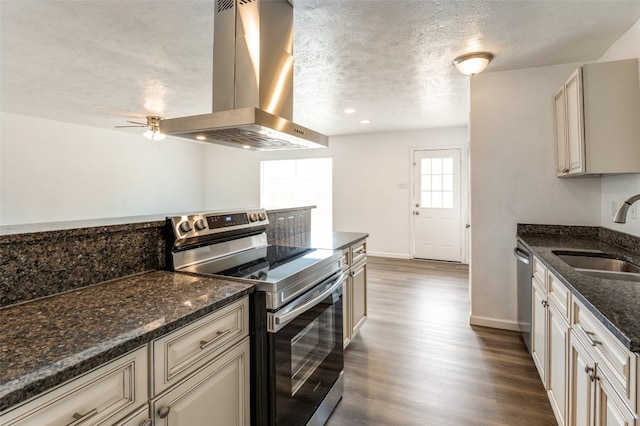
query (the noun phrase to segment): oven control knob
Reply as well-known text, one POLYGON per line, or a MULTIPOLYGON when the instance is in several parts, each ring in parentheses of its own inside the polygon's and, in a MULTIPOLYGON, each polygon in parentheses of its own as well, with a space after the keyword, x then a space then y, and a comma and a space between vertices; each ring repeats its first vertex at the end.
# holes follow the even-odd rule
POLYGON ((188 221, 182 221, 179 225, 179 229, 184 233, 186 233, 192 230, 193 229, 191 223, 188 221))
POLYGON ((200 231, 206 228, 206 225, 204 220, 203 219, 199 219, 195 221, 194 226, 196 231, 200 231))
POLYGON ((259 215, 259 220, 262 221, 266 220, 267 216, 265 212, 260 212, 259 215))
POLYGON ((258 217, 256 213, 251 213, 250 215, 249 213, 249 218, 250 222, 256 222, 258 219, 258 217))

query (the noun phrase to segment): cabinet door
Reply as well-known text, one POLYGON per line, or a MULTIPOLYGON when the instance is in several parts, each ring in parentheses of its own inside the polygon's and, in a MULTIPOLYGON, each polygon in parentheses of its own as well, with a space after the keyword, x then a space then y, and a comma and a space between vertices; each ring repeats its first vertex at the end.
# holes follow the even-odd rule
POLYGON ((349 271, 349 276, 344 280, 343 289, 343 347, 346 347, 349 343, 351 339, 351 332, 352 328, 351 323, 351 303, 352 283, 353 279, 349 271))
POLYGON ((548 395, 555 415, 559 425, 566 425, 567 401, 568 394, 567 390, 568 374, 569 329, 568 325, 564 319, 564 315, 551 303, 548 310, 549 337, 548 342, 549 347, 548 350, 549 355, 547 368, 548 384, 548 395))
POLYGON ((152 408, 154 419, 154 425, 159 426, 207 426, 216 424, 228 426, 249 425, 250 421, 250 364, 249 360, 250 346, 248 337, 243 342, 230 350, 182 383, 172 388, 152 403, 152 408))
POLYGON ((565 84, 566 110, 566 136, 568 147, 567 151, 568 157, 568 174, 585 173, 584 150, 583 104, 582 95, 582 68, 578 68, 572 75, 565 84))
POLYGON ((596 417, 595 422, 596 426, 636 426, 636 421, 635 417, 618 396, 609 381, 598 371, 596 391, 596 417))
POLYGON ((569 424, 573 426, 580 426, 591 425, 594 414, 594 402, 595 394, 593 377, 595 377, 595 363, 584 347, 572 331, 570 341, 570 370, 569 374, 570 400, 569 424))
POLYGON ((555 139, 556 143, 557 175, 560 176, 568 173, 567 156, 566 123, 565 95, 564 86, 554 95, 555 139))
POLYGON ((351 307, 352 305, 351 313, 352 335, 354 335, 358 331, 365 321, 367 317, 367 288, 366 263, 362 263, 353 268, 351 284, 352 285, 351 292, 351 307))
POLYGON ((535 279, 532 286, 532 320, 531 324, 532 328, 531 336, 532 334, 531 350, 532 358, 541 378, 545 389, 547 389, 546 367, 547 337, 547 304, 546 295, 535 284, 535 279))

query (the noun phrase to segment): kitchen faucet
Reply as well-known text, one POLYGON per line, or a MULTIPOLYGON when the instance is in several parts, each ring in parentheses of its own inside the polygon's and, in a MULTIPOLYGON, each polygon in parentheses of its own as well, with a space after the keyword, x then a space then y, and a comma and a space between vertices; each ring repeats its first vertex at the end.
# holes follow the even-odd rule
POLYGON ((635 202, 640 200, 640 193, 631 197, 624 202, 620 207, 615 215, 614 219, 613 219, 615 223, 619 223, 624 224, 626 221, 627 212, 630 206, 635 202))

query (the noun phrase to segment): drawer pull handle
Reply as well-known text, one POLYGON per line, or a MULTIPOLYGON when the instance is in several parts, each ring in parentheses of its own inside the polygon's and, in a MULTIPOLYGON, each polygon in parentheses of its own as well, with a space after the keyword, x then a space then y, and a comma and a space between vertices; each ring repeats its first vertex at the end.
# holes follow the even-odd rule
POLYGON ((200 349, 204 349, 211 345, 228 334, 231 333, 231 329, 228 329, 224 331, 217 331, 216 335, 217 336, 208 341, 204 340, 200 340, 200 349))
POLYGON ((141 426, 152 426, 152 424, 153 424, 151 419, 147 419, 143 421, 138 425, 141 426))
POLYGON ((160 418, 165 418, 169 415, 170 411, 170 406, 165 406, 158 409, 158 414, 160 418))
POLYGON ((595 347, 595 346, 603 344, 602 343, 602 342, 594 339, 596 336, 594 332, 588 331, 583 329, 591 343, 591 345, 595 347))
POLYGON ((90 411, 85 414, 75 413, 72 416, 75 420, 67 425, 68 426, 73 426, 78 425, 81 423, 98 414, 98 412, 97 408, 94 408, 94 409, 90 411))

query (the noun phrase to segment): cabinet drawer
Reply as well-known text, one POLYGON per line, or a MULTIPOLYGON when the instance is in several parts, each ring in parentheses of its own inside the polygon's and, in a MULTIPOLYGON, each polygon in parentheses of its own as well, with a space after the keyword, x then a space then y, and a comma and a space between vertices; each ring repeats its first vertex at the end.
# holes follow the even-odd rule
POLYGON ((349 250, 349 248, 342 250, 342 257, 341 261, 342 265, 342 270, 343 272, 347 271, 350 267, 349 250))
POLYGON ((596 356, 596 362, 603 372, 609 379, 625 402, 635 411, 637 407, 637 391, 636 387, 637 363, 637 357, 629 351, 580 303, 575 300, 573 307, 574 328, 578 336, 591 346, 596 356))
POLYGON ((362 242, 355 244, 351 247, 351 254, 350 265, 354 265, 366 259, 366 241, 362 241, 362 242))
POLYGON ((537 280, 539 285, 547 292, 547 270, 546 266, 542 263, 534 256, 533 259, 533 277, 537 280))
POLYGON ((549 302, 553 303, 558 310, 563 316, 566 322, 569 323, 571 318, 570 312, 572 296, 569 290, 556 276, 551 273, 548 273, 548 298, 549 302))
POLYGON ((148 402, 148 356, 147 347, 145 346, 92 371, 1 415, 0 422, 3 426, 32 425, 80 425, 84 426, 100 424, 108 418, 116 418, 121 417, 148 402))
POLYGON ((154 373, 153 372, 152 395, 157 395, 172 385, 194 372, 213 357, 218 355, 231 345, 248 335, 248 297, 242 299, 216 311, 199 320, 152 342, 154 373))

